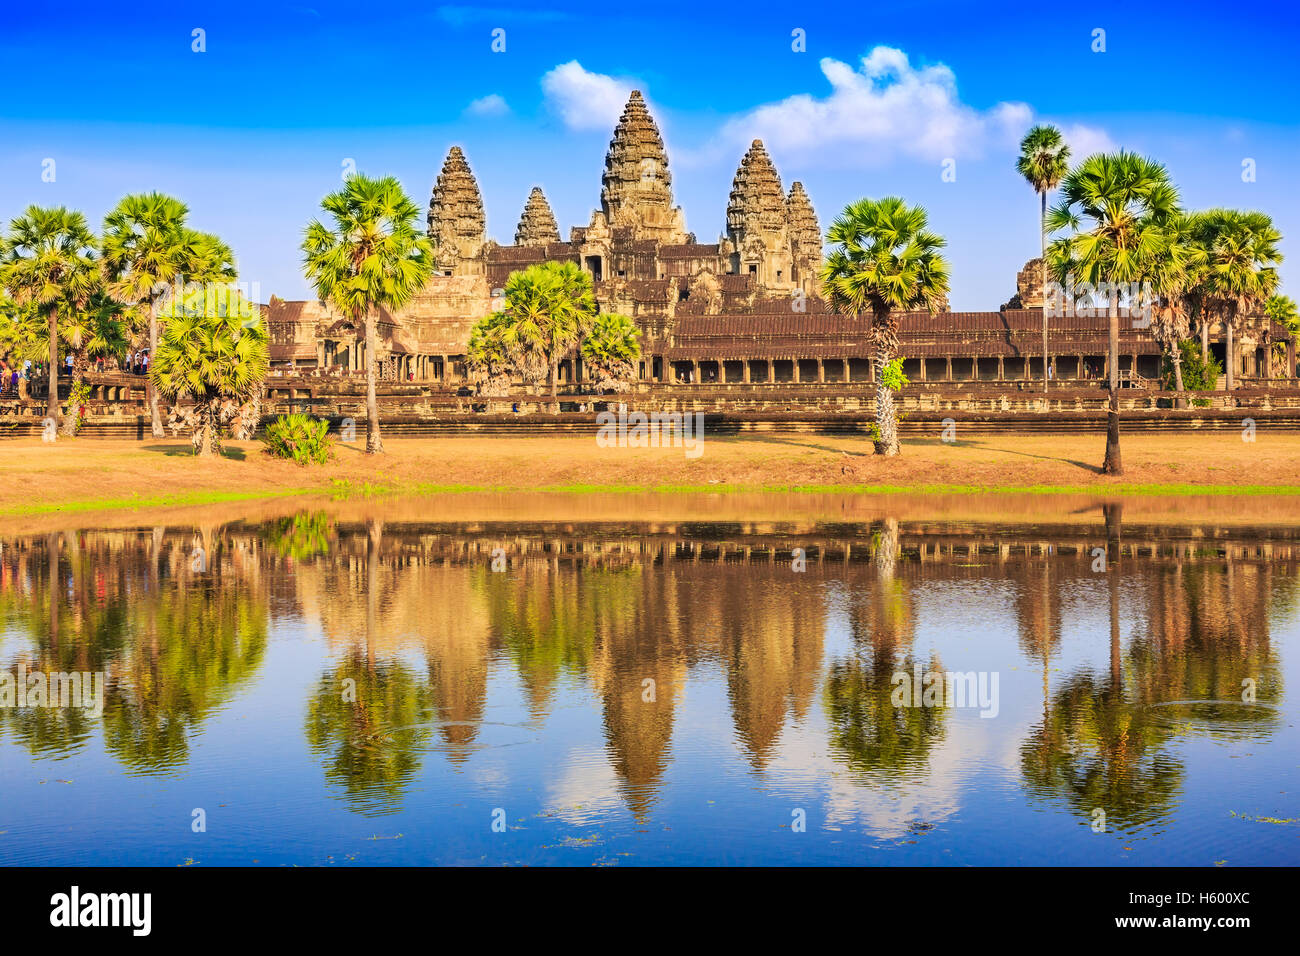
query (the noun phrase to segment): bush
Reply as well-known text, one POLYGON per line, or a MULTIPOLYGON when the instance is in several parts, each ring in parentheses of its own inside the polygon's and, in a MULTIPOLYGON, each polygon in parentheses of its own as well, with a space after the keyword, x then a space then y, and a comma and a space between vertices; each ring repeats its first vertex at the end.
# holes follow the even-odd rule
POLYGON ((303 412, 280 416, 267 427, 262 441, 266 444, 268 453, 279 457, 291 459, 301 465, 326 463, 332 455, 332 442, 328 436, 329 422, 324 419, 318 419, 303 412))
POLYGON ((903 388, 911 384, 910 380, 903 374, 903 365, 905 360, 903 356, 899 356, 886 364, 883 369, 882 378, 883 383, 893 392, 898 392, 903 388))
MULTIPOLYGON (((1197 341, 1189 339, 1179 343, 1183 383, 1186 391, 1199 391, 1214 390, 1223 371, 1222 366, 1214 356, 1210 355, 1207 362, 1202 360, 1200 346, 1197 341)), ((1161 376, 1163 389, 1172 392, 1175 388, 1175 378, 1172 364, 1167 355, 1162 359, 1161 376)), ((1208 400, 1195 400, 1195 403, 1209 404, 1208 400)))

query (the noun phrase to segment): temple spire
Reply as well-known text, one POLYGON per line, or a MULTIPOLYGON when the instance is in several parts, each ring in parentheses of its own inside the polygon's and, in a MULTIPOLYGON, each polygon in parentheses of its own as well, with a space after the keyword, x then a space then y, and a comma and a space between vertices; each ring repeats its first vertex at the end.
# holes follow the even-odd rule
POLYGON ((737 246, 742 246, 747 238, 758 237, 770 245, 770 241, 778 241, 786 226, 786 201, 780 178, 761 140, 755 139, 742 159, 735 175, 727 209, 727 233, 737 246))
POLYGON ((818 221, 810 200, 801 182, 795 181, 791 186, 785 205, 792 260, 792 277, 810 296, 819 294, 818 275, 822 261, 823 242, 818 221))
POLYGON ((486 238, 484 209, 478 184, 460 147, 451 146, 433 190, 428 213, 428 234, 437 244, 436 263, 440 270, 455 270, 462 260, 476 258, 481 252, 486 238))
POLYGON ((677 243, 685 241, 684 217, 679 206, 674 208, 667 154, 658 128, 646 107, 640 91, 634 90, 630 95, 607 151, 602 179, 601 210, 609 227, 632 227, 635 237, 677 243))
POLYGON ((541 246, 559 241, 559 234, 557 224, 550 206, 541 188, 535 185, 530 193, 517 227, 514 240, 517 246, 541 246))

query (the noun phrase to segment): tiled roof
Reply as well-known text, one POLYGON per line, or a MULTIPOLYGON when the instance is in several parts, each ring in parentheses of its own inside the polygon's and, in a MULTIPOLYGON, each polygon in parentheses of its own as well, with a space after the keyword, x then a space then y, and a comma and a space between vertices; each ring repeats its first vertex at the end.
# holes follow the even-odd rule
POLYGON ((660 246, 659 257, 665 259, 710 258, 718 256, 719 248, 717 244, 700 244, 665 245, 660 246))

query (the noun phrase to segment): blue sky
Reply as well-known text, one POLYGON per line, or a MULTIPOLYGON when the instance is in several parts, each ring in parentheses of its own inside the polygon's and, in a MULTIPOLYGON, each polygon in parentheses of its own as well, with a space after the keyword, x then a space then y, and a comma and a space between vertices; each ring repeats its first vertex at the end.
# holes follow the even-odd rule
POLYGON ((416 5, 322 2, 136 3, 127 8, 39 1, 7 5, 0 26, 0 58, 11 81, 0 103, 0 221, 6 222, 30 203, 78 207, 97 223, 122 194, 155 188, 187 201, 193 226, 220 234, 236 250, 242 279, 287 299, 308 296, 297 253, 302 230, 351 159, 364 173, 397 175, 423 206, 450 144, 461 144, 483 189, 490 237, 509 243, 531 185, 543 185, 565 236, 597 207, 604 152, 627 89, 643 89, 667 141, 675 194, 700 242, 718 238, 735 168, 751 138, 763 137, 786 185, 802 180, 824 228, 846 201, 895 193, 927 207, 934 227, 949 240, 954 309, 995 309, 1013 293, 1015 272, 1037 251, 1037 199, 1014 171, 1015 143, 1030 123, 1045 120, 1063 126, 1078 155, 1115 145, 1138 150, 1168 164, 1189 208, 1225 204, 1270 212, 1285 237, 1284 288, 1300 298, 1300 199, 1300 90, 1294 60, 1300 15, 1283 3, 1185 3, 1165 11, 1131 3, 1064 8, 955 2, 821 5, 691 4, 416 5), (496 29, 505 30, 505 52, 492 52, 496 29), (1242 163, 1254 159, 1255 181, 1243 182, 1242 163), (205 52, 193 52, 195 29, 204 31, 205 52), (1095 30, 1104 30, 1105 52, 1093 52, 1095 30), (793 50, 795 30, 803 31, 805 51, 793 50))

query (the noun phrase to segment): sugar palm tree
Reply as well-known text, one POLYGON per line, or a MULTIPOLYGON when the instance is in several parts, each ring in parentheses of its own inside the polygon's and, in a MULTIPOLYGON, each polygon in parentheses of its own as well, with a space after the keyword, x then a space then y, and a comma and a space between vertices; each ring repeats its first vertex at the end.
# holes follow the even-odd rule
POLYGON ((367 454, 383 453, 376 393, 377 319, 380 308, 399 309, 424 287, 433 269, 433 243, 415 226, 420 212, 395 177, 373 178, 354 173, 343 188, 323 198, 322 209, 332 217, 332 228, 315 219, 308 225, 302 248, 306 275, 321 300, 328 301, 364 331, 367 389, 367 454))
POLYGON ((597 391, 627 391, 636 375, 636 365, 641 353, 639 339, 642 333, 632 318, 615 313, 600 313, 595 318, 581 348, 583 360, 595 379, 597 391))
POLYGON ((1017 170, 1033 188, 1040 198, 1040 263, 1043 293, 1043 327, 1042 332, 1044 393, 1048 388, 1048 325, 1046 289, 1047 281, 1047 233, 1046 222, 1048 193, 1055 189, 1067 173, 1070 151, 1060 130, 1053 125, 1035 125, 1025 136, 1020 143, 1021 153, 1017 160, 1017 170))
POLYGON ((1119 347, 1119 285, 1144 280, 1146 271, 1165 248, 1164 226, 1178 214, 1178 195, 1163 165, 1131 152, 1121 151, 1111 154, 1093 154, 1066 176, 1061 185, 1063 200, 1048 213, 1048 231, 1071 230, 1071 235, 1053 242, 1047 253, 1053 270, 1062 281, 1072 274, 1075 281, 1109 292, 1109 404, 1106 451, 1101 473, 1111 475, 1123 474, 1119 435, 1118 369, 1119 347))
POLYGON ((529 343, 535 344, 545 356, 549 371, 549 390, 554 413, 559 411, 557 386, 559 362, 582 340, 594 320, 596 312, 591 276, 571 262, 548 261, 511 274, 505 286, 506 311, 512 319, 511 339, 517 347, 525 349, 529 343))
POLYGON ((158 345, 151 362, 150 377, 160 395, 174 402, 190 397, 194 402, 195 452, 204 457, 220 454, 220 427, 240 415, 241 406, 256 406, 270 365, 267 328, 255 304, 247 303, 232 290, 214 302, 202 289, 169 304, 158 345))
POLYGON ((1204 298, 1207 315, 1219 319, 1225 331, 1225 369, 1227 390, 1232 391, 1236 375, 1235 332, 1240 322, 1261 312, 1278 287, 1279 277, 1275 267, 1283 260, 1278 245, 1282 237, 1267 214, 1227 209, 1212 209, 1194 216, 1194 226, 1206 257, 1204 287, 1204 298))
POLYGON ((1174 372, 1176 395, 1175 405, 1179 408, 1187 407, 1182 368, 1182 342, 1190 336, 1190 318, 1196 304, 1195 290, 1200 282, 1206 259, 1203 249, 1195 237, 1193 220, 1188 216, 1179 214, 1170 218, 1164 229, 1164 240, 1158 253, 1146 270, 1146 278, 1156 299, 1152 306, 1151 331, 1174 372))
POLYGON ((879 453, 891 456, 900 454, 892 389, 886 380, 886 370, 898 345, 899 313, 916 309, 937 310, 948 291, 948 264, 939 251, 946 244, 943 238, 929 230, 926 211, 920 206, 909 206, 897 196, 876 200, 864 198, 848 204, 827 233, 827 240, 835 247, 825 261, 820 277, 823 293, 833 309, 859 319, 870 316, 869 339, 875 353, 876 413, 879 453))
POLYGON ((0 285, 7 290, 17 306, 30 305, 46 316, 49 360, 49 392, 46 415, 59 421, 58 382, 59 351, 58 344, 58 319, 60 308, 82 299, 93 286, 96 272, 96 242, 83 214, 62 207, 44 208, 33 205, 21 216, 11 221, 8 236, 0 247, 0 285))
POLYGON ((11 364, 21 365, 28 361, 40 361, 43 356, 48 356, 48 327, 46 317, 30 305, 18 306, 0 288, 0 357, 11 364))
MULTIPOLYGON (((1300 313, 1294 300, 1288 296, 1276 294, 1270 297, 1265 307, 1265 312, 1268 318, 1286 328, 1292 339, 1300 338, 1300 313)), ((1283 369, 1283 378, 1293 378, 1296 374, 1295 368, 1285 368, 1286 352, 1285 343, 1279 342, 1273 345, 1273 360, 1270 366, 1270 378, 1272 365, 1280 365, 1283 369)))
MULTIPOLYGON (((126 195, 105 218, 103 230, 103 268, 109 292, 120 301, 135 308, 133 313, 147 331, 151 363, 155 360, 160 328, 157 313, 160 304, 174 286, 182 283, 188 277, 194 281, 206 281, 193 276, 199 235, 186 228, 187 206, 179 200, 157 192, 126 195)), ((151 378, 146 388, 153 437, 161 438, 164 434, 157 393, 151 378)))
POLYGON ((471 330, 466 352, 466 362, 469 378, 475 384, 479 395, 503 397, 509 394, 514 362, 513 356, 507 340, 510 318, 505 312, 496 312, 477 321, 471 330))
POLYGON ((60 309, 59 334, 72 361, 69 412, 64 418, 63 433, 69 436, 75 435, 79 424, 77 410, 72 405, 72 399, 81 390, 91 360, 101 356, 122 355, 126 348, 125 325, 123 321, 124 307, 103 290, 101 277, 96 276, 95 283, 98 287, 81 301, 66 304, 60 309))

